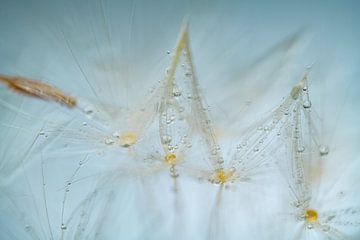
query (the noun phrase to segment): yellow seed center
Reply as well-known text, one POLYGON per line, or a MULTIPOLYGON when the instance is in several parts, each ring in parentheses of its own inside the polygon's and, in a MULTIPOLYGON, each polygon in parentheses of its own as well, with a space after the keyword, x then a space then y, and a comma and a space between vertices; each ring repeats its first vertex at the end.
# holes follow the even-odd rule
POLYGON ((227 177, 224 170, 220 170, 217 175, 217 177, 220 183, 225 183, 227 179, 227 177))
POLYGON ((165 162, 170 165, 175 165, 177 161, 177 159, 176 155, 172 153, 168 153, 165 157, 165 162))
POLYGON ((133 145, 137 142, 137 135, 135 133, 129 132, 128 133, 124 133, 121 137, 120 140, 120 144, 121 146, 127 148, 125 147, 129 147, 133 145))
POLYGON ((317 221, 318 219, 318 213, 314 210, 310 209, 306 211, 305 216, 305 220, 309 223, 313 223, 317 221))
POLYGON ((218 170, 215 177, 216 177, 216 181, 221 184, 223 184, 227 182, 232 177, 233 173, 229 171, 229 172, 224 171, 226 170, 221 169, 219 170, 218 170))

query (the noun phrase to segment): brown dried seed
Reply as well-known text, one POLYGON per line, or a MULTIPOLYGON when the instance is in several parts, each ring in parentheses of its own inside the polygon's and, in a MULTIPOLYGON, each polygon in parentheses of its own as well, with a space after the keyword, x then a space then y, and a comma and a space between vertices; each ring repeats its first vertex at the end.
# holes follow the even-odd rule
POLYGON ((76 105, 76 99, 66 94, 60 90, 56 88, 46 84, 39 81, 27 79, 22 77, 12 77, 8 76, 0 75, 0 81, 8 86, 8 88, 12 90, 17 93, 32 97, 41 99, 47 101, 53 101, 59 103, 68 107, 69 108, 74 108, 76 105))

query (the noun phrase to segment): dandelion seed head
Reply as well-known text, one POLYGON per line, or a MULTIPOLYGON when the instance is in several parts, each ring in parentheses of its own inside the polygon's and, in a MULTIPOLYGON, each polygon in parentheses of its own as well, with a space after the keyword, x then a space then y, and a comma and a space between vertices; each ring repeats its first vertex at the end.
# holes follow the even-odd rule
MULTIPOLYGON (((313 115, 318 107, 317 99, 307 100, 308 87, 305 78, 289 92, 292 88, 281 89, 296 80, 301 68, 313 60, 308 54, 298 59, 299 34, 273 47, 274 42, 297 29, 304 14, 285 22, 275 18, 277 27, 267 27, 275 22, 261 21, 257 24, 251 23, 258 18, 250 14, 250 22, 246 19, 248 7, 236 7, 226 4, 214 4, 215 9, 208 12, 211 4, 193 1, 189 3, 166 1, 156 4, 140 1, 99 0, 91 4, 81 0, 62 3, 19 4, 17 12, 12 10, 17 3, 5 4, 0 15, 4 37, 0 41, 2 56, 1 73, 17 74, 46 80, 68 93, 76 96, 77 103, 59 101, 70 107, 66 110, 63 125, 60 116, 64 111, 54 104, 53 114, 40 115, 46 122, 44 130, 39 131, 32 126, 39 120, 23 122, 24 113, 37 114, 45 103, 36 100, 33 110, 26 101, 13 118, 5 118, 6 111, 1 111, 0 118, 10 129, 4 128, 0 149, 7 154, 0 163, 1 180, 13 175, 12 180, 7 182, 9 191, 0 191, 0 239, 172 239, 304 239, 304 234, 311 234, 311 240, 320 229, 333 239, 335 228, 355 223, 348 217, 353 210, 337 211, 328 215, 326 208, 341 206, 336 202, 328 201, 327 195, 312 188, 315 183, 327 183, 329 179, 324 178, 326 161, 317 167, 317 161, 325 158, 319 146, 323 141, 322 132, 312 128, 322 116, 313 115), (293 200, 298 200, 294 214, 304 227, 300 236, 292 238, 284 233, 284 224, 274 224, 274 214, 283 213, 293 200), (18 161, 19 150, 26 147, 22 132, 16 131, 17 125, 40 138, 18 161), (190 29, 182 32, 177 49, 172 48, 181 19, 190 11, 190 29), (157 82, 148 99, 143 99, 149 83, 157 82), (287 93, 283 106, 267 113, 287 93), (261 182, 262 177, 274 177, 274 182, 261 182), (193 181, 200 176, 208 182, 199 184, 193 181), (170 58, 177 58, 164 75, 170 58), (26 236, 18 230, 20 225, 27 230, 26 236), (226 9, 224 17, 217 17, 222 8, 226 9), (274 161, 279 170, 269 168, 274 161), (229 35, 234 27, 239 34, 229 35), (266 31, 262 31, 262 22, 266 23, 266 31), (257 199, 248 200, 252 192, 257 199), (283 193, 292 197, 278 197, 283 193), (258 210, 261 204, 266 211, 258 210), (315 203, 325 198, 327 202, 315 203), (319 200, 313 192, 319 192, 319 200), (252 36, 248 39, 247 28, 252 36), (290 184, 289 192, 285 184, 290 184)), ((349 64, 341 52, 342 43, 334 48, 331 40, 348 35, 338 33, 335 27, 314 8, 306 6, 306 18, 313 27, 321 19, 320 25, 330 29, 332 38, 327 41, 337 59, 343 60, 336 67, 323 60, 326 71, 313 78, 324 86, 322 79, 334 78, 334 69, 349 64), (320 18, 313 18, 312 11, 320 18)), ((322 51, 331 60, 323 40, 321 46, 307 52, 317 55, 322 51)), ((329 107, 337 120, 347 116, 329 107)), ((342 156, 334 158, 345 164, 352 154, 342 156)), ((287 9, 280 6, 275 13, 282 18, 287 9)), ((269 12, 267 5, 255 3, 255 8, 269 12)), ((339 147, 327 141, 331 148, 331 158, 339 147)), ((345 105, 336 93, 331 101, 345 105)), ((349 192, 353 187, 343 189, 344 184, 339 184, 339 190, 349 192)), ((335 24, 343 23, 331 12, 335 24)), ((3 102, 11 102, 5 94, 3 102)), ((342 143, 355 141, 343 138, 342 143)), ((336 173, 344 173, 336 167, 336 173)), ((294 232, 293 225, 288 230, 294 232)))

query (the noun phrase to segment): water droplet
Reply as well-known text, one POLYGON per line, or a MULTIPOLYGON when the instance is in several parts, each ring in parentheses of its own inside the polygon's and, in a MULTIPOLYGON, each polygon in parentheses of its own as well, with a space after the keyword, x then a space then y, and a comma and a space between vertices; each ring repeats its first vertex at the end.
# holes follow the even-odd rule
POLYGON ((177 178, 179 175, 176 170, 175 166, 173 165, 174 166, 170 167, 170 174, 172 178, 177 178))
POLYGON ((68 227, 64 224, 61 224, 61 230, 66 230, 67 228, 68 227))
POLYGON ((116 131, 111 135, 116 138, 120 138, 120 133, 117 131, 116 131))
POLYGON ((32 229, 30 225, 25 225, 25 231, 29 232, 30 230, 31 232, 31 228, 32 229))
POLYGON ((94 111, 93 107, 88 105, 89 106, 85 106, 83 110, 88 117, 92 117, 91 116, 94 112, 94 111))
POLYGON ((218 151, 215 149, 214 148, 211 152, 212 155, 217 155, 218 151))
POLYGON ((294 205, 297 209, 298 208, 301 206, 300 202, 295 202, 294 205))
POLYGON ((170 144, 172 140, 172 138, 168 135, 164 135, 163 137, 162 135, 162 140, 163 144, 170 144))
POLYGON ((87 126, 87 122, 83 121, 85 122, 82 122, 83 127, 84 126, 87 126))
POLYGON ((174 97, 180 97, 182 95, 181 91, 177 90, 178 91, 174 91, 173 94, 174 97))
POLYGON ((309 100, 307 100, 303 102, 303 107, 306 108, 311 108, 311 101, 309 100))
POLYGON ((305 151, 305 147, 303 146, 299 146, 297 150, 299 152, 304 152, 305 151))
POLYGON ((109 138, 105 139, 105 144, 107 145, 111 145, 115 143, 115 142, 112 138, 109 138))
POLYGON ((169 51, 165 52, 169 55, 171 52, 169 51))
POLYGON ((319 147, 319 151, 321 156, 324 156, 328 154, 329 152, 329 147, 327 146, 323 145, 319 147))
POLYGON ((217 161, 218 164, 223 164, 224 163, 224 159, 220 157, 217 161))

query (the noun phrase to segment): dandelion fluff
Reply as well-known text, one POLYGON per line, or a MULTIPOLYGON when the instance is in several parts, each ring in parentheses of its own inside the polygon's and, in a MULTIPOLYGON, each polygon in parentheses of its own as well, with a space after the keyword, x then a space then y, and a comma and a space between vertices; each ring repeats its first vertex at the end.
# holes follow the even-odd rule
MULTIPOLYGON (((76 99, 76 108, 70 109, 52 101, 42 101, 50 90, 43 85, 37 99, 11 92, 2 83, 0 90, 0 239, 240 239, 359 239, 359 214, 357 178, 359 154, 356 143, 359 139, 358 85, 355 80, 357 75, 359 41, 357 3, 302 3, 268 2, 162 1, 158 2, 97 0, 89 1, 39 1, 3 1, 0 11, 0 76, 19 76, 46 84, 76 99), (294 189, 304 202, 300 207, 294 206, 294 189), (311 66, 306 85, 302 81, 307 66, 311 66), (189 24, 188 30, 179 33, 184 21, 189 24), (172 140, 178 148, 168 150, 172 140), (180 40, 187 34, 188 41, 180 40), (173 65, 177 55, 180 60, 173 65), (184 121, 177 121, 183 115, 184 121)), ((64 96, 56 91, 55 100, 64 96)))

